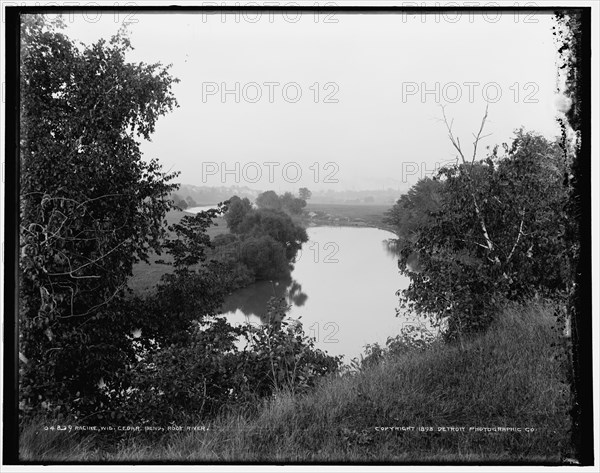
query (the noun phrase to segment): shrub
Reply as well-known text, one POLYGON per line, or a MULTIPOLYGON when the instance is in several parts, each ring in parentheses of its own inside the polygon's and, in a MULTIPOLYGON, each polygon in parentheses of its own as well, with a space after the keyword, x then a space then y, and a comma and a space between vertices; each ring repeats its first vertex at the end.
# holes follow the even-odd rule
POLYGON ((246 325, 244 334, 248 340, 247 359, 244 372, 247 379, 249 388, 254 390, 260 396, 268 395, 274 391, 284 388, 292 392, 302 392, 313 386, 320 377, 336 372, 341 364, 341 357, 333 357, 318 349, 315 349, 314 340, 305 334, 302 325, 299 321, 285 321, 285 312, 288 308, 284 299, 271 298, 268 304, 268 323, 260 326, 246 325))
POLYGON ((100 417, 102 422, 161 425, 189 423, 212 419, 226 408, 230 409, 236 406, 256 406, 258 401, 284 388, 294 392, 303 392, 313 386, 319 378, 336 371, 340 365, 340 357, 332 357, 314 347, 314 340, 305 335, 301 325, 284 321, 286 307, 282 300, 273 300, 269 302, 268 317, 271 322, 257 327, 249 324, 233 327, 222 317, 212 317, 193 322, 186 332, 187 336, 169 344, 161 344, 143 337, 131 340, 138 361, 116 379, 108 381, 101 389, 108 412, 100 417), (249 343, 242 347, 243 338, 249 343))

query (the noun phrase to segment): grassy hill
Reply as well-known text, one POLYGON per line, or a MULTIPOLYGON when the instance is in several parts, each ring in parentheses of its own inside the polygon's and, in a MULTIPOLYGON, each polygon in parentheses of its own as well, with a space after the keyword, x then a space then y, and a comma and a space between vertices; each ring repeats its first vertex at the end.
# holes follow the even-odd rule
MULTIPOLYGON (((185 431, 167 433, 161 438, 147 439, 138 433, 117 444, 98 435, 42 432, 34 426, 27 427, 22 438, 23 459, 87 461, 174 461, 327 462, 388 462, 411 463, 465 462, 560 463, 568 455, 570 390, 566 380, 567 366, 565 340, 554 327, 553 306, 546 304, 532 304, 527 307, 510 306, 488 332, 467 342, 464 347, 437 344, 425 350, 411 351, 354 374, 324 379, 311 393, 300 396, 285 391, 266 401, 253 412, 230 412, 208 426, 209 431, 185 431), (500 428, 521 428, 517 431, 485 431, 500 428)), ((189 426, 203 424, 190 420, 189 426)))

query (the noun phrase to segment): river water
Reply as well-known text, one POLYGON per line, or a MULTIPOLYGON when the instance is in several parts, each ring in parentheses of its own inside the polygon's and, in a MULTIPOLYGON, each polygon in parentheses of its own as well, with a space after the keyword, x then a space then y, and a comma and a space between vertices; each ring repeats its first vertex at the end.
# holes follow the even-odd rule
POLYGON ((385 242, 395 238, 394 234, 380 229, 365 227, 308 227, 309 241, 304 244, 289 279, 262 281, 234 292, 225 301, 223 312, 232 323, 250 322, 259 324, 265 318, 267 302, 271 296, 285 296, 291 307, 287 319, 298 319, 302 322, 305 333, 316 339, 316 346, 332 355, 344 355, 345 362, 363 353, 365 344, 376 342, 384 345, 387 337, 397 335, 406 319, 395 316, 399 301, 396 292, 408 286, 408 278, 399 274, 396 257, 385 242))

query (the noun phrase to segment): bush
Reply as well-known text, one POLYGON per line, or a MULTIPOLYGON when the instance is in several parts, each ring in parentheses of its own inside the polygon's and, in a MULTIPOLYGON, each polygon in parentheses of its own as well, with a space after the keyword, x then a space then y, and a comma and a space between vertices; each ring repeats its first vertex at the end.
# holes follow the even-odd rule
POLYGON ((359 371, 373 367, 385 362, 394 362, 409 354, 426 350, 431 348, 441 339, 440 335, 440 331, 433 327, 429 328, 422 323, 416 324, 412 324, 408 323, 403 325, 399 334, 392 337, 388 337, 384 348, 378 343, 368 344, 365 346, 364 353, 360 358, 355 358, 351 361, 350 370, 359 371))
POLYGON ((314 386, 316 382, 320 377, 336 372, 341 364, 341 357, 333 357, 314 347, 314 339, 305 335, 301 323, 295 321, 289 322, 284 319, 287 308, 284 299, 271 298, 268 304, 268 323, 257 327, 248 325, 244 334, 249 341, 244 374, 248 387, 260 397, 270 394, 275 390, 286 389, 292 392, 302 392, 314 386))
POLYGON ((173 344, 160 349, 144 353, 140 351, 141 359, 130 373, 130 390, 122 396, 121 412, 126 413, 124 417, 127 421, 138 425, 151 424, 155 425, 178 424, 214 417, 223 406, 233 403, 239 396, 240 382, 242 378, 240 367, 242 360, 235 344, 236 339, 242 330, 234 328, 224 318, 215 318, 211 320, 194 323, 190 330, 189 340, 185 343, 173 344))
POLYGON ((248 324, 234 328, 223 318, 216 317, 193 323, 189 329, 186 341, 162 347, 138 340, 133 342, 139 360, 114 388, 103 387, 107 403, 120 407, 108 416, 111 422, 160 425, 189 423, 213 418, 224 409, 242 405, 253 406, 261 399, 282 388, 295 392, 302 392, 313 386, 320 377, 336 371, 341 363, 339 358, 330 356, 314 348, 314 340, 305 335, 300 324, 284 322, 285 308, 282 301, 271 300, 269 304, 268 317, 273 322, 258 327, 248 324), (243 336, 249 343, 240 349, 243 336))

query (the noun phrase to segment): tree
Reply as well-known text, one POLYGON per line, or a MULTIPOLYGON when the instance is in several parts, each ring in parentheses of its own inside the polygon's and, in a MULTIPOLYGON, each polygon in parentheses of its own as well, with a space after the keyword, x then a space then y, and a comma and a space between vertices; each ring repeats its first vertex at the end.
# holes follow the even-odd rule
POLYGON ((185 210, 188 206, 187 202, 177 194, 172 194, 172 196, 171 197, 175 206, 182 210, 185 210))
POLYGON ((161 64, 126 63, 125 52, 132 47, 124 34, 80 48, 59 31, 61 26, 48 24, 38 15, 24 15, 22 24, 21 79, 21 189, 19 339, 21 367, 21 405, 25 411, 41 406, 70 410, 77 397, 81 409, 97 410, 103 378, 128 362, 131 352, 128 337, 138 322, 122 316, 118 307, 125 295, 133 264, 141 260, 147 261, 150 249, 160 252, 160 243, 165 234, 163 226, 165 213, 171 208, 170 193, 177 187, 169 182, 176 174, 163 174, 157 160, 143 161, 137 139, 149 139, 158 118, 178 106, 170 88, 176 81, 161 64))
POLYGON ((304 187, 303 187, 299 189, 299 197, 304 200, 306 201, 310 199, 312 195, 312 193, 308 188, 304 187))
POLYGON ((188 208, 190 208, 197 207, 198 205, 196 201, 190 196, 187 196, 185 200, 188 208))
POLYGON ((304 199, 298 198, 289 192, 285 192, 280 198, 282 208, 292 215, 297 215, 301 214, 303 209, 306 205, 306 201, 304 199))
POLYGON ((226 276, 224 268, 216 261, 206 262, 209 249, 213 248, 207 229, 213 225, 213 220, 225 211, 225 206, 219 203, 218 207, 192 215, 184 215, 179 222, 168 227, 174 237, 167 239, 163 246, 167 253, 172 256, 174 272, 163 275, 155 293, 143 301, 135 302, 145 315, 138 325, 147 336, 164 345, 188 340, 187 330, 193 320, 200 321, 217 314, 224 299, 226 288, 225 280, 226 276))
POLYGON ((407 227, 400 234, 400 268, 411 280, 409 287, 403 292, 405 303, 418 312, 446 318, 449 325, 448 336, 455 337, 484 329, 488 326, 501 302, 506 299, 522 300, 537 292, 549 295, 564 294, 570 282, 569 263, 572 250, 566 243, 565 235, 571 223, 563 208, 568 195, 562 179, 565 165, 559 146, 536 134, 517 131, 511 147, 504 145, 504 154, 499 154, 497 146, 484 160, 461 163, 441 169, 436 177, 437 184, 421 181, 400 201, 401 205, 387 217, 407 227), (416 273, 405 265, 415 252, 418 256, 420 271, 416 273), (417 207, 411 203, 418 195, 424 196, 417 207), (427 186, 433 190, 434 199, 427 198, 427 186))
POLYGON ((241 199, 237 196, 234 196, 229 199, 228 209, 224 216, 228 227, 233 233, 237 233, 239 226, 245 217, 252 209, 252 205, 248 198, 241 199))
POLYGON ((242 241, 240 251, 242 263, 254 271, 255 279, 260 280, 272 279, 285 275, 288 270, 288 261, 286 258, 285 250, 283 246, 268 235, 252 237, 242 241))
POLYGON ((281 210, 282 204, 279 197, 276 192, 272 191, 267 191, 258 195, 256 199, 256 203, 259 209, 281 210))
POLYGON ((239 227, 239 231, 249 236, 260 237, 267 235, 284 247, 286 259, 290 260, 294 258, 304 242, 308 241, 308 236, 305 229, 295 223, 290 216, 281 211, 259 209, 248 214, 239 227))
POLYGON ((421 227, 426 226, 431 222, 433 214, 440 209, 441 201, 441 189, 443 185, 442 181, 433 179, 426 177, 418 181, 415 185, 411 187, 407 193, 401 196, 391 209, 385 212, 383 221, 387 224, 394 226, 399 237, 399 241, 400 245, 411 240, 416 234, 417 230, 421 227))

